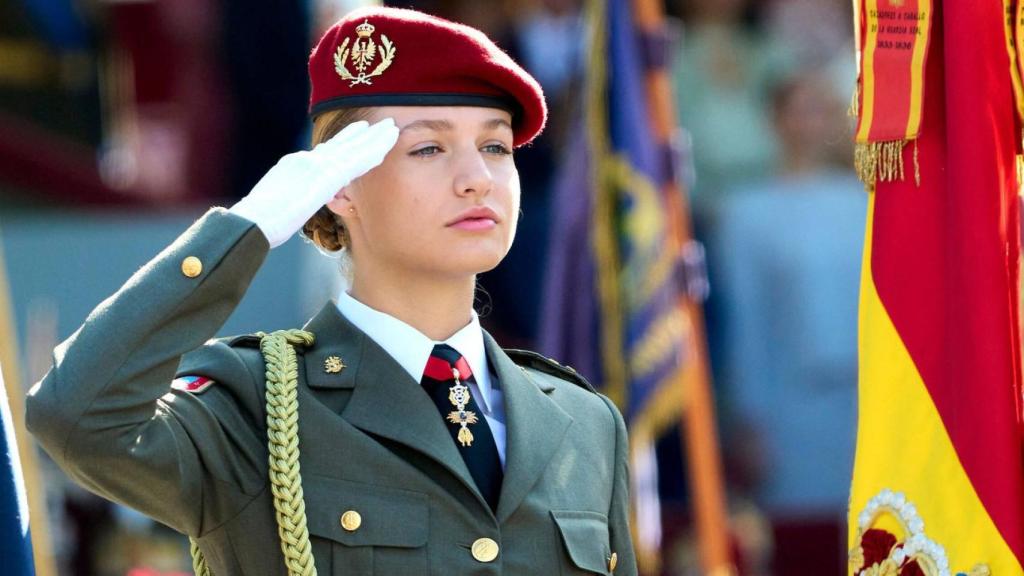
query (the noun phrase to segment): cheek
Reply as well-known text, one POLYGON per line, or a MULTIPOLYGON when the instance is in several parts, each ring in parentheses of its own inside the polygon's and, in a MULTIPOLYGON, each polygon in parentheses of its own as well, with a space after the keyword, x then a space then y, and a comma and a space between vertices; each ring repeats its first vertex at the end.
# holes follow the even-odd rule
POLYGON ((364 184, 362 191, 363 228, 370 241, 378 245, 405 246, 417 244, 427 230, 432 230, 431 221, 437 218, 436 208, 430 200, 430 193, 435 179, 414 170, 396 170, 389 173, 386 178, 374 178, 364 184))
POLYGON ((513 210, 517 216, 520 209, 521 196, 521 192, 519 182, 518 175, 517 173, 514 182, 514 186, 511 193, 513 210))
POLYGON ((505 184, 504 188, 506 196, 504 200, 507 206, 508 224, 508 242, 511 243, 515 235, 520 215, 521 192, 518 172, 513 166, 507 175, 505 175, 505 184))
POLYGON ((520 206, 521 192, 519 176, 517 169, 513 166, 502 175, 504 184, 503 188, 507 196, 507 201, 513 215, 517 216, 520 206))

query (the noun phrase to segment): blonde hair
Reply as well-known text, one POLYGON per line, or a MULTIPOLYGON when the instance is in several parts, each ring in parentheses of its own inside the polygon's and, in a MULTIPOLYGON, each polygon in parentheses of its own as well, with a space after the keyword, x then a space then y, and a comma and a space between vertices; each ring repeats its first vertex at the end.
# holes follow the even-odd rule
MULTIPOLYGON (((305 223, 302 229, 302 234, 321 250, 330 253, 337 253, 349 247, 349 236, 341 218, 327 207, 323 206, 305 223)), ((368 118, 370 108, 344 108, 324 112, 314 117, 311 143, 314 147, 318 144, 330 139, 351 123, 368 118)))

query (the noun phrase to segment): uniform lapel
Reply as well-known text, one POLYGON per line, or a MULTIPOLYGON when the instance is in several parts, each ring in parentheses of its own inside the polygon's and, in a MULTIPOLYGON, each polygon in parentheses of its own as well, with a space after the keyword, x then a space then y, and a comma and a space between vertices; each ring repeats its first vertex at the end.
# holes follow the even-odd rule
POLYGON ((305 328, 316 335, 317 341, 314 349, 307 354, 306 369, 310 386, 314 388, 352 388, 352 395, 341 415, 344 420, 365 432, 403 444, 437 461, 459 479, 487 507, 434 404, 421 387, 389 354, 341 315, 334 303, 330 301, 305 328), (323 363, 325 358, 337 354, 349 366, 339 374, 325 376, 323 363))
POLYGON ((546 394, 553 389, 536 382, 508 357, 486 331, 484 337, 488 358, 496 373, 498 381, 503 392, 506 410, 507 438, 506 468, 497 513, 499 523, 505 521, 518 507, 545 470, 561 444, 573 419, 546 394))

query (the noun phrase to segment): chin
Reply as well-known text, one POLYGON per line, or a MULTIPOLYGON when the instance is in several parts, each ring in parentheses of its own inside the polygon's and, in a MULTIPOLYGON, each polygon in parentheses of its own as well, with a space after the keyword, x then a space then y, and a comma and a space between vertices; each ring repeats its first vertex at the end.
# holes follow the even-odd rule
POLYGON ((499 253, 492 253, 494 252, 469 254, 463 253, 459 259, 453 261, 449 260, 447 263, 453 270, 457 274, 478 274, 490 271, 499 265, 504 258, 506 251, 499 253))

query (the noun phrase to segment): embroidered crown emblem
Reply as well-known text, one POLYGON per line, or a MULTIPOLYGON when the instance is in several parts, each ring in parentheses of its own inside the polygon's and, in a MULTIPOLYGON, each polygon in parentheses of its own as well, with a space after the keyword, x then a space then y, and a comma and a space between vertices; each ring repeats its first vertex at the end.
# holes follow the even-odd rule
POLYGON ((365 20, 355 28, 356 34, 355 42, 351 42, 353 38, 346 38, 338 48, 334 56, 335 70, 343 80, 350 81, 349 87, 353 87, 359 84, 372 85, 372 78, 379 76, 390 67, 393 62, 397 49, 388 37, 384 34, 380 34, 380 46, 372 39, 376 28, 365 20), (367 71, 379 57, 379 62, 371 71, 367 71), (349 70, 349 64, 355 69, 355 73, 349 70))
MULTIPOLYGON (((952 576, 951 568, 944 547, 926 535, 924 523, 913 504, 901 493, 884 489, 870 500, 858 516, 857 529, 854 546, 849 553, 849 575, 858 576, 952 576)), ((957 576, 992 576, 989 567, 984 564, 978 564, 966 573, 958 572, 957 576)))
POLYGON ((364 22, 356 27, 356 33, 359 38, 368 38, 374 33, 375 27, 364 20, 364 22))

